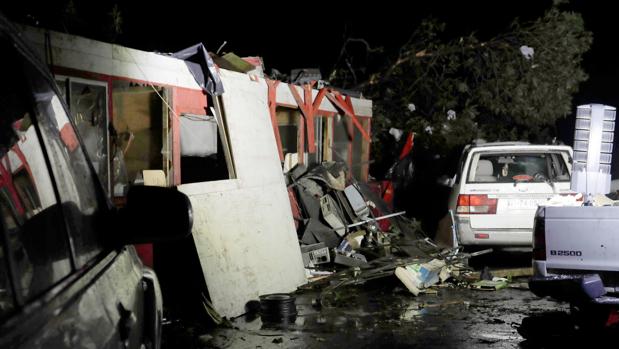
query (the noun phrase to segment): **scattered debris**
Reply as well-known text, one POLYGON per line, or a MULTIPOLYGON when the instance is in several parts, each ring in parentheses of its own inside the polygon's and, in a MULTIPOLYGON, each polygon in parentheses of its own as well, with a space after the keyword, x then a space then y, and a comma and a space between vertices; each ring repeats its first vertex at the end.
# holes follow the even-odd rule
POLYGON ((443 281, 450 277, 447 265, 444 260, 433 259, 429 262, 421 264, 411 264, 404 267, 397 267, 394 274, 400 279, 410 292, 416 296, 425 289, 441 281, 443 281))
POLYGON ((320 200, 321 211, 324 219, 335 231, 340 237, 344 236, 346 232, 346 226, 342 222, 336 210, 336 205, 335 201, 332 197, 328 195, 324 195, 320 200))
POLYGON ((202 344, 206 344, 214 338, 212 335, 208 334, 203 334, 205 335, 201 335, 198 337, 198 341, 202 344))
POLYGON ((298 202, 300 210, 298 220, 298 234, 306 268, 325 267, 332 262, 337 265, 348 267, 365 266, 370 259, 391 254, 390 231, 385 231, 376 222, 403 215, 406 212, 391 213, 380 210, 383 216, 374 216, 376 206, 387 207, 382 203, 375 204, 376 198, 371 200, 365 195, 367 191, 347 175, 346 165, 338 162, 324 162, 309 169, 302 165, 295 166, 287 172, 287 182, 291 191, 292 200, 298 202), (322 244, 319 251, 312 252, 317 244, 322 244))
POLYGON ((471 288, 477 290, 494 291, 508 287, 508 280, 504 278, 499 278, 495 277, 491 280, 481 280, 471 284, 471 288))
POLYGON ((492 280, 493 278, 493 274, 490 272, 488 267, 486 265, 482 270, 482 271, 480 275, 480 279, 483 280, 492 280))
POLYGON ((312 268, 317 265, 331 262, 329 250, 323 242, 314 244, 301 246, 301 249, 303 261, 306 268, 312 268))
POLYGON ((221 68, 242 73, 246 73, 250 71, 255 69, 255 66, 230 51, 222 56, 219 56, 212 54, 211 57, 216 64, 221 68))
POLYGON ((522 290, 529 290, 528 282, 520 282, 518 283, 510 283, 508 287, 510 288, 522 290))
POLYGON ((354 267, 363 266, 367 265, 367 261, 363 255, 358 253, 354 253, 349 256, 344 255, 344 254, 337 253, 336 252, 334 261, 335 263, 347 266, 354 267))
MULTIPOLYGON (((499 269, 489 271, 492 276, 507 278, 528 277, 533 275, 533 271, 531 267, 527 267, 525 268, 521 268, 499 269)), ((482 275, 483 271, 482 273, 476 272, 470 273, 470 277, 474 279, 484 279, 482 275)))
POLYGON ((202 300, 202 304, 205 311, 213 321, 215 324, 226 327, 232 327, 230 322, 227 318, 223 317, 217 312, 212 304, 209 300, 204 293, 201 294, 202 300))

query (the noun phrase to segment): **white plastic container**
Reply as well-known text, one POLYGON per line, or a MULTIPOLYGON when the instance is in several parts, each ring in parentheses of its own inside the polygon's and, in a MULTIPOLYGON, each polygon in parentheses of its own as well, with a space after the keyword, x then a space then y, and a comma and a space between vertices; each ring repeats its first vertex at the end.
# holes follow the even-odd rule
POLYGON ((571 190, 585 194, 586 202, 595 194, 605 194, 610 192, 612 154, 616 111, 615 107, 599 104, 589 104, 578 106, 576 115, 573 164, 571 184, 571 190))

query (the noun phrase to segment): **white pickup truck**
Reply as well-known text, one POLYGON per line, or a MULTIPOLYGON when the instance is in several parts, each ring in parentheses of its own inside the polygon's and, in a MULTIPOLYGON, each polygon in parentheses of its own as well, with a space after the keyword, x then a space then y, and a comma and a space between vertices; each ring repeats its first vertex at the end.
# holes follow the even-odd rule
POLYGON ((571 185, 571 190, 584 200, 565 205, 559 196, 552 199, 558 200, 559 207, 549 203, 538 208, 534 219, 533 246, 533 263, 534 275, 529 283, 530 290, 538 296, 548 296, 569 302, 578 306, 588 304, 619 305, 619 223, 619 205, 602 193, 611 192, 611 163, 615 128, 616 108, 599 104, 578 105, 576 114, 571 185))
POLYGON ((538 296, 548 296, 575 304, 597 303, 619 305, 619 252, 619 206, 576 206, 572 207, 560 206, 542 206, 537 210, 534 226, 533 268, 534 275, 529 282, 530 290, 538 296))

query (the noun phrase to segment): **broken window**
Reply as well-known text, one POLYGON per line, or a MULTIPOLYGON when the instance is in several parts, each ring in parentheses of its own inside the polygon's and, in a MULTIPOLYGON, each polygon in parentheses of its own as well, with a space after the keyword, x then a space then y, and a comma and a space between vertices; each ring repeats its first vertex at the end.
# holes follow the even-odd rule
POLYGON ((282 149, 283 154, 295 154, 298 152, 299 126, 303 120, 300 112, 296 109, 284 107, 277 107, 276 112, 279 132, 280 134, 282 149))
POLYGON ((95 170, 103 186, 108 194, 110 193, 110 168, 109 164, 108 129, 109 120, 108 113, 108 101, 107 82, 96 81, 70 77, 56 76, 57 84, 70 109, 70 112, 76 127, 95 170))
POLYGON ((314 139, 316 150, 314 153, 309 153, 308 139, 305 126, 305 120, 300 111, 301 110, 281 106, 277 108, 277 119, 283 155, 292 154, 297 155, 300 149, 299 142, 303 139, 304 163, 309 166, 332 160, 331 150, 332 118, 319 115, 314 116, 314 139))
POLYGON ((113 82, 113 134, 111 138, 111 155, 113 160, 112 171, 112 181, 114 196, 119 197, 125 196, 129 186, 133 184, 143 184, 143 170, 159 170, 163 172, 162 179, 166 184, 171 184, 172 167, 171 134, 167 101, 167 90, 159 87, 146 86, 119 80, 113 82))
POLYGON ((315 153, 308 153, 308 140, 305 136, 305 148, 307 163, 309 165, 321 164, 325 160, 324 153, 325 146, 324 148, 325 141, 328 139, 327 135, 328 127, 328 123, 329 119, 325 117, 317 116, 314 117, 314 140, 316 149, 315 153))
POLYGON ((350 152, 350 144, 352 140, 351 129, 351 124, 348 117, 340 114, 335 114, 333 122, 333 138, 334 136, 332 148, 333 160, 336 161, 342 162, 348 166, 350 164, 349 160, 350 152))
MULTIPOLYGON (((368 178, 365 177, 368 171, 369 151, 369 142, 366 141, 358 128, 354 127, 353 130, 354 135, 352 142, 352 155, 351 172, 354 178, 358 180, 364 181, 368 178)), ((369 118, 359 117, 357 118, 365 131, 369 134, 369 118)))
POLYGON ((207 100, 207 105, 211 106, 209 114, 201 114, 181 113, 180 118, 181 167, 180 171, 181 177, 181 183, 196 183, 210 181, 223 180, 236 178, 229 145, 225 114, 218 106, 219 100, 215 101, 209 94, 207 100))

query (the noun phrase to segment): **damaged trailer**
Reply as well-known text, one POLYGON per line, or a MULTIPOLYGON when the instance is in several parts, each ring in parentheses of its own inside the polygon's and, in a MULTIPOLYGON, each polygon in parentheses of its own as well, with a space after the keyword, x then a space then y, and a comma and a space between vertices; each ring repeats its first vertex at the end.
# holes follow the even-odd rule
MULTIPOLYGON (((122 205, 129 186, 137 184, 175 186, 190 197, 194 210, 193 239, 213 307, 223 316, 232 317, 245 313, 245 303, 264 294, 292 291, 307 282, 282 167, 291 168, 297 163, 311 164, 331 160, 340 160, 347 164, 358 181, 367 179, 371 109, 371 101, 345 96, 329 88, 313 89, 312 85, 296 86, 265 79, 258 68, 246 74, 213 67, 201 70, 207 77, 196 76, 195 61, 186 54, 187 61, 167 55, 146 52, 70 35, 23 26, 23 33, 52 68, 58 84, 71 107, 71 113, 108 195, 117 205, 122 205), (224 92, 212 90, 213 94, 205 93, 209 79, 219 79, 224 92)), ((138 249, 145 264, 152 265, 152 247, 142 246, 138 249)), ((186 275, 197 279, 203 275, 186 275)))

